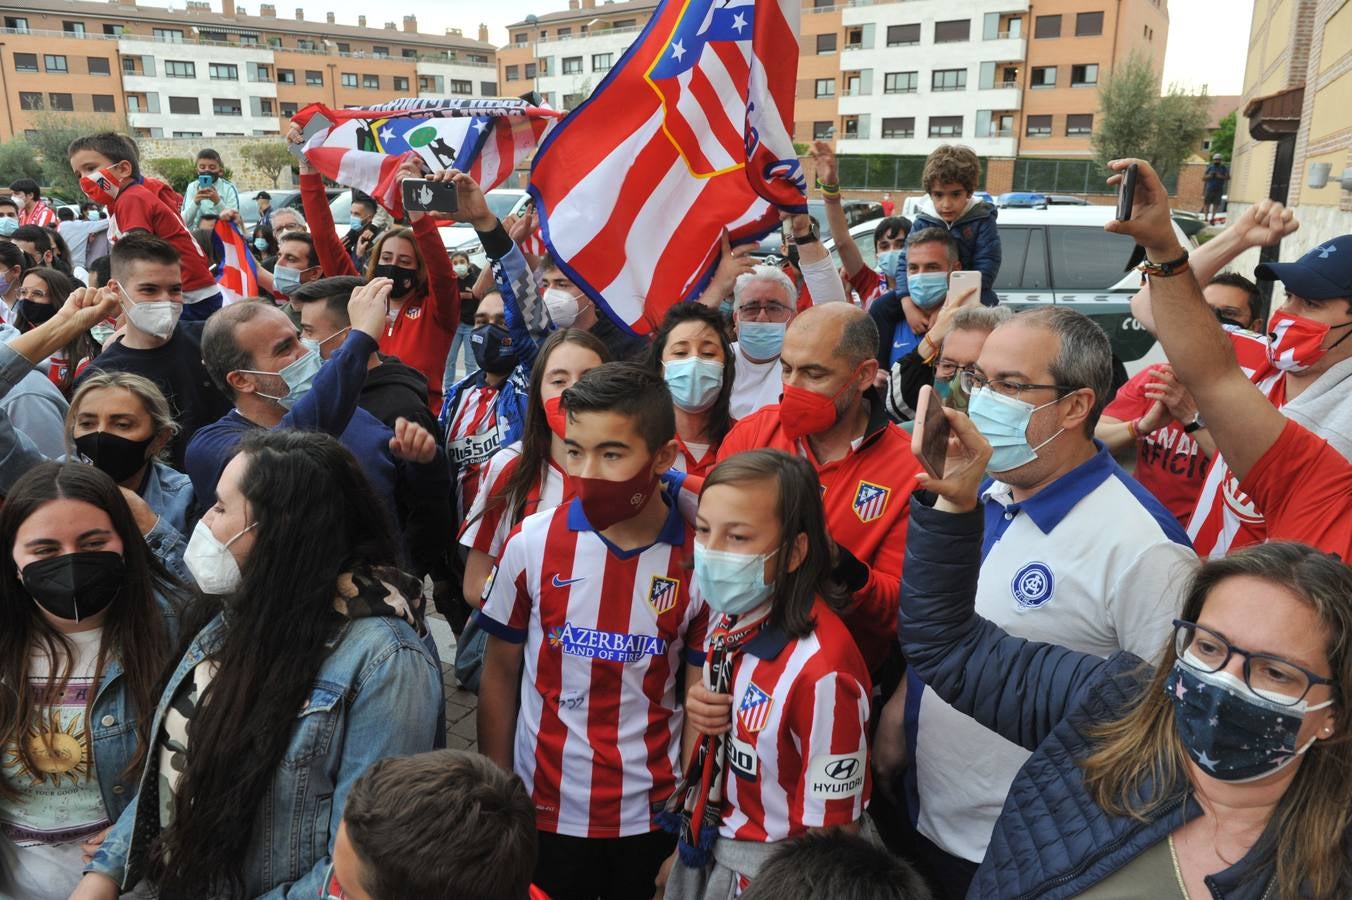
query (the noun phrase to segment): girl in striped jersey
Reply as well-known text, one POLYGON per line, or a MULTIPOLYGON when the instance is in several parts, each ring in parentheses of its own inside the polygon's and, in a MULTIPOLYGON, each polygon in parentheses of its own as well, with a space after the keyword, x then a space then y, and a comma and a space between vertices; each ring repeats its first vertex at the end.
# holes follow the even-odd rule
POLYGON ((694 590, 712 609, 703 681, 688 690, 684 748, 686 774, 663 815, 669 827, 679 830, 678 854, 667 887, 667 898, 731 898, 749 885, 777 844, 812 830, 839 826, 853 831, 859 827, 870 791, 866 727, 871 687, 868 671, 854 642, 834 610, 846 594, 831 578, 831 553, 816 476, 808 462, 777 450, 754 450, 721 462, 704 483, 696 525, 694 590))
POLYGON ((695 302, 671 306, 649 350, 647 364, 650 370, 664 378, 671 392, 676 416, 678 454, 673 468, 703 477, 713 468, 719 446, 734 423, 729 410, 735 370, 733 351, 725 332, 721 313, 695 302))
POLYGON ((460 543, 468 551, 463 582, 463 596, 476 610, 481 604, 484 586, 510 532, 524 517, 559 505, 573 498, 574 492, 565 472, 566 450, 563 439, 564 421, 558 403, 562 393, 588 371, 611 359, 605 345, 588 331, 569 328, 555 331, 544 341, 531 373, 528 408, 521 440, 503 448, 491 458, 460 535, 460 543))

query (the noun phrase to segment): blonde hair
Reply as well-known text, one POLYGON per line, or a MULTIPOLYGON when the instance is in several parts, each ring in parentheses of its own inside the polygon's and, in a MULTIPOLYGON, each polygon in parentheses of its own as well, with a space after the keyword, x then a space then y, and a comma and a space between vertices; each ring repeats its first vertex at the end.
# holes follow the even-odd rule
POLYGON ((111 372, 95 371, 85 378, 71 399, 65 422, 65 439, 68 458, 75 459, 74 429, 79 410, 88 394, 94 391, 109 388, 124 389, 137 397, 152 422, 153 432, 157 435, 168 429, 172 437, 180 432, 180 426, 173 418, 168 401, 158 386, 152 381, 140 375, 118 371, 111 372))

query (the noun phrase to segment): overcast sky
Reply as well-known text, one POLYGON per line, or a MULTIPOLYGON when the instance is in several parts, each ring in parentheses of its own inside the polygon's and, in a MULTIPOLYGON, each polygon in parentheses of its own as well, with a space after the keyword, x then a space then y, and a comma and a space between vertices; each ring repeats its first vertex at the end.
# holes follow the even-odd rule
MULTIPOLYGON (((1177 83, 1189 89, 1200 90, 1205 84, 1211 94, 1241 94, 1253 0, 1169 0, 1171 26, 1164 69, 1164 84, 1177 83)), ((372 13, 368 0, 312 0, 304 4, 309 19, 322 21, 323 14, 332 10, 341 23, 355 24, 357 15, 364 14, 378 27, 388 19, 402 24, 404 14, 416 13, 422 32, 441 32, 448 27, 460 27, 468 37, 477 37, 479 22, 489 25, 490 41, 498 46, 508 42, 506 26, 532 13, 542 14, 565 9, 568 0, 453 0, 436 5, 414 0, 393 0, 384 6, 385 13, 372 13)), ((291 15, 296 4, 275 0, 280 15, 291 15)), ((241 0, 241 5, 256 13, 259 0, 241 0)), ((185 6, 183 0, 158 0, 157 5, 185 6)))

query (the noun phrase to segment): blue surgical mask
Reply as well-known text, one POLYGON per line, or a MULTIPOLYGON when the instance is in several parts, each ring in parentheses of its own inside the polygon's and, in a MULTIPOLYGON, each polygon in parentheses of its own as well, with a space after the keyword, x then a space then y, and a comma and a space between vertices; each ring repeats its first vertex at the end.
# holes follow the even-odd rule
POLYGON ((365 223, 360 217, 352 216, 349 222, 350 229, 354 231, 358 231, 363 228, 365 223))
POLYGON ((245 373, 263 375, 276 375, 282 378, 288 389, 287 394, 279 396, 258 392, 258 396, 272 400, 284 409, 289 410, 312 389, 314 379, 321 367, 322 361, 319 352, 307 347, 308 352, 276 373, 253 370, 237 370, 245 373))
POLYGON ((253 245, 261 252, 266 252, 269 246, 266 238, 261 236, 253 238, 253 245))
POLYGON ((709 409, 716 401, 723 385, 723 363, 714 360, 689 357, 682 359, 672 360, 664 364, 664 376, 676 407, 688 413, 698 413, 709 409))
POLYGON ((1176 728, 1188 756, 1207 774, 1226 782, 1245 782, 1267 777, 1295 760, 1313 744, 1315 737, 1298 747, 1296 741, 1305 713, 1330 706, 1333 700, 1310 706, 1303 700, 1293 705, 1279 704, 1256 693, 1242 680, 1223 670, 1210 673, 1199 671, 1178 660, 1166 680, 1165 689, 1174 706, 1176 728))
POLYGON ((968 415, 982 435, 992 445, 993 453, 986 470, 994 475, 1018 468, 1036 459, 1038 450, 1060 435, 1064 429, 1058 431, 1035 447, 1029 445, 1026 434, 1032 413, 1060 402, 1063 397, 1037 407, 1024 401, 999 394, 987 386, 979 389, 971 396, 968 405, 968 415))
POLYGON ((739 346, 744 355, 752 360, 767 361, 777 358, 781 350, 786 329, 786 323, 742 321, 738 325, 739 346))
POLYGON ((293 292, 301 285, 301 271, 293 268, 277 264, 273 270, 274 285, 278 291, 289 296, 293 292))
POLYGON ((889 250, 878 254, 878 262, 879 270, 886 276, 894 280, 898 277, 899 271, 904 255, 901 250, 889 250))
POLYGON ((773 584, 766 584, 764 577, 765 562, 778 552, 778 548, 770 554, 745 554, 707 549, 697 541, 694 548, 694 568, 696 583, 705 602, 714 610, 729 616, 743 614, 756 608, 768 600, 773 592, 773 584))
POLYGON ((945 298, 948 286, 948 274, 939 272, 913 274, 907 277, 907 285, 910 296, 913 302, 922 309, 931 309, 941 304, 945 298))
POLYGON ((0 219, 0 236, 10 236, 18 229, 19 225, 17 218, 4 217, 0 219))

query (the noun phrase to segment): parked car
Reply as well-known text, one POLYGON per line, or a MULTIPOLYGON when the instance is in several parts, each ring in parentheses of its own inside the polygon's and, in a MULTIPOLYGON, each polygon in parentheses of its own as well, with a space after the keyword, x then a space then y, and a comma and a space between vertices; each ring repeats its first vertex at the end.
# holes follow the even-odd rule
MULTIPOLYGON (((452 225, 441 227, 439 232, 447 253, 464 252, 469 255, 472 263, 482 268, 486 261, 486 257, 481 248, 477 233, 471 224, 458 222, 452 225)), ((504 220, 510 215, 520 215, 530 200, 529 195, 525 190, 517 189, 497 188, 487 192, 485 197, 490 209, 500 220, 504 220)))
MULTIPOLYGON (((297 211, 303 215, 303 205, 299 189, 284 188, 267 190, 270 197, 270 207, 274 212, 285 208, 297 211)), ((243 229, 246 234, 251 233, 258 221, 259 216, 257 202, 258 191, 239 191, 239 206, 243 229)), ((325 188, 330 201, 341 193, 351 193, 340 188, 325 188)), ((335 219, 345 223, 348 217, 345 210, 341 220, 335 219)))
POLYGON ((1091 205, 1088 200, 1070 195, 1054 194, 1046 194, 1045 201, 1048 206, 1058 205, 1067 206, 1084 206, 1091 205))
POLYGON ((999 195, 996 205, 1000 208, 1045 208, 1048 202, 1046 196, 1040 193, 1030 192, 1009 192, 999 195))
MULTIPOLYGON (((883 217, 881 203, 867 200, 845 200, 842 204, 848 225, 852 226, 864 221, 875 221, 883 217)), ((763 238, 751 255, 760 258, 780 254, 781 234, 779 229, 775 229, 763 238)), ((808 212, 816 221, 824 239, 829 234, 824 201, 819 199, 808 199, 808 212)))
MULTIPOLYGON (((1132 316, 1128 303, 1140 286, 1140 273, 1126 268, 1135 244, 1129 237, 1102 230, 1115 213, 1113 205, 1062 206, 1045 209, 1007 208, 1000 211, 997 224, 1001 240, 1002 263, 994 288, 1001 302, 1017 310, 1048 304, 1069 305, 1094 319, 1109 335, 1115 352, 1131 373, 1165 358, 1156 341, 1132 316)), ((854 225, 850 230, 867 265, 877 268, 871 237, 876 221, 854 225)), ((1175 222, 1176 235, 1184 248, 1196 246, 1175 222)), ((825 243, 837 266, 841 264, 832 240, 825 243)))

